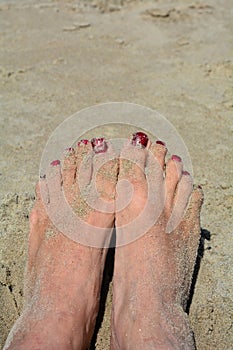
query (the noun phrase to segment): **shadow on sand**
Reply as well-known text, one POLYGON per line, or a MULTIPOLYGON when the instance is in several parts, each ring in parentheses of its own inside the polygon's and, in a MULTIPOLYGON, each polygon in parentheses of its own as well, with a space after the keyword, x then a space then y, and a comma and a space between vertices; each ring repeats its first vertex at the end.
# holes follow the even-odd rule
POLYGON ((190 309, 194 293, 195 289, 195 287, 198 275, 200 269, 201 261, 204 255, 204 250, 205 252, 204 246, 205 240, 206 240, 210 241, 211 237, 211 233, 208 230, 201 228, 201 236, 198 251, 197 257, 194 269, 193 277, 191 286, 190 291, 190 293, 186 308, 186 311, 188 315, 190 310, 190 309))

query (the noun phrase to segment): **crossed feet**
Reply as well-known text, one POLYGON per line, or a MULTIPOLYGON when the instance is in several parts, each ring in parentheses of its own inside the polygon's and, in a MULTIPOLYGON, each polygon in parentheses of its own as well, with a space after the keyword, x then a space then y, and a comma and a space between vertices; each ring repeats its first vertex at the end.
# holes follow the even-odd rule
MULTIPOLYGON (((202 190, 198 188, 194 190, 191 175, 182 169, 182 160, 177 156, 172 156, 165 165, 166 145, 160 141, 152 144, 143 133, 136 133, 131 141, 121 151, 120 157, 115 157, 110 144, 103 139, 84 140, 77 145, 76 149, 69 149, 62 165, 57 160, 51 163, 45 178, 41 178, 36 188, 37 199, 30 217, 30 225, 28 259, 25 282, 25 302, 22 314, 13 327, 6 342, 4 350, 40 350, 87 349, 93 334, 98 311, 102 279, 106 256, 114 224, 116 228, 116 248, 115 252, 111 350, 142 349, 172 350, 177 349, 195 349, 194 339, 185 310, 190 288, 200 237, 200 211, 203 198, 202 190), (64 196, 74 214, 93 229, 96 240, 92 246, 79 243, 85 235, 85 227, 80 230, 79 223, 68 219, 64 214, 65 210, 64 196), (62 232, 53 223, 56 219, 64 224, 62 232)), ((87 228, 87 237, 91 237, 87 228)))

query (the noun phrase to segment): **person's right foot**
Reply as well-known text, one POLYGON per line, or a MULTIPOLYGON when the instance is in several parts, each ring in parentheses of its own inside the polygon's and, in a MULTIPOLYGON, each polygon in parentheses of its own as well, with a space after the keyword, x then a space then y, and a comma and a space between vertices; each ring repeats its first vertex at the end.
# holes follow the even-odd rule
POLYGON ((116 159, 108 161, 98 172, 98 166, 102 160, 107 160, 110 155, 109 149, 102 149, 106 153, 101 153, 101 142, 96 150, 97 154, 92 151, 92 146, 90 142, 82 142, 75 150, 69 149, 62 168, 59 161, 52 162, 47 176, 41 179, 37 187, 37 199, 30 217, 29 252, 26 275, 25 304, 23 312, 13 328, 3 349, 18 350, 55 350, 82 349, 86 350, 93 334, 99 302, 102 277, 107 249, 102 248, 108 246, 109 236, 114 223, 114 212, 105 213, 103 207, 110 207, 114 203, 114 199, 118 168, 118 163, 116 159), (80 219, 90 227, 90 233, 77 226, 73 226, 74 232, 69 232, 69 236, 76 238, 87 236, 86 243, 88 243, 88 236, 96 235, 95 228, 100 226, 103 230, 100 243, 97 236, 93 237, 96 247, 81 245, 78 241, 74 241, 66 236, 69 231, 59 231, 54 222, 56 218, 70 231, 69 213, 65 217, 64 211, 63 192, 69 205, 80 219), (78 175, 83 188, 96 188, 97 192, 91 191, 91 199, 87 191, 87 200, 94 203, 98 208, 92 209, 83 199, 78 186, 78 175), (83 159, 88 155, 87 160, 83 159), (97 193, 98 198, 94 198, 97 193), (76 237, 76 233, 81 235, 76 237))
POLYGON ((203 196, 200 187, 193 191, 192 177, 188 173, 183 171, 182 161, 177 155, 168 160, 164 176, 166 148, 160 141, 152 145, 150 149, 135 147, 133 142, 123 150, 121 155, 119 176, 117 190, 119 197, 117 203, 124 201, 124 196, 129 190, 128 182, 132 183, 134 190, 130 204, 116 213, 116 224, 117 245, 125 244, 127 240, 130 242, 130 234, 135 240, 125 245, 116 247, 115 257, 114 276, 111 349, 116 350, 136 349, 181 350, 195 349, 194 339, 185 310, 190 288, 200 237, 200 221, 199 217, 203 196), (143 211, 144 206, 147 210, 137 224, 130 225, 143 211), (144 174, 147 163, 147 176, 144 174), (147 228, 148 221, 152 227, 147 228), (188 210, 184 213, 189 202, 188 210), (129 159, 134 162, 130 164, 129 159))

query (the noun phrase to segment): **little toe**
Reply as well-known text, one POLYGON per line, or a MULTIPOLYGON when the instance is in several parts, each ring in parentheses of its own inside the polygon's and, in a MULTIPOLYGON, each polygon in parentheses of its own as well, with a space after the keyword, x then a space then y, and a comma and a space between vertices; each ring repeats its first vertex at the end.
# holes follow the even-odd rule
POLYGON ((30 227, 33 231, 34 228, 38 228, 39 224, 44 222, 44 219, 47 217, 46 212, 47 207, 49 203, 49 193, 46 178, 44 177, 38 181, 35 188, 36 196, 36 200, 33 208, 30 214, 30 227))
POLYGON ((192 211, 195 216, 196 213, 200 213, 202 204, 203 204, 204 198, 204 194, 202 189, 201 186, 197 186, 193 191, 191 197, 189 207, 193 209, 192 211))
MULTIPOLYGON (((197 222, 198 220, 197 224, 199 225, 201 208, 204 200, 204 196, 202 188, 199 186, 195 187, 194 187, 189 200, 188 207, 186 212, 185 219, 193 223, 197 222)), ((199 230, 198 233, 199 235, 199 230)))
POLYGON ((35 205, 39 205, 40 207, 43 203, 43 206, 42 207, 47 205, 49 202, 49 195, 47 183, 46 179, 46 175, 42 176, 41 176, 35 187, 36 198, 36 202, 35 205))
POLYGON ((193 189, 193 180, 191 176, 187 171, 183 171, 182 174, 181 178, 177 186, 172 211, 168 221, 166 231, 169 233, 173 232, 178 226, 181 221, 184 217, 186 212, 190 197, 191 194, 193 189))
POLYGON ((182 175, 183 165, 182 160, 179 156, 175 155, 173 155, 168 161, 166 165, 165 184, 165 191, 166 191, 165 195, 166 197, 165 208, 167 211, 171 211, 173 204, 177 185, 180 180, 182 175))
POLYGON ((45 230, 48 224, 48 216, 46 211, 49 200, 49 196, 46 178, 42 177, 38 182, 35 189, 36 193, 36 201, 34 206, 30 214, 30 226, 29 241, 28 254, 29 260, 28 267, 29 271, 33 265, 34 259, 41 243, 43 239, 45 230))
POLYGON ((187 207, 185 218, 183 224, 184 229, 182 230, 183 234, 188 240, 189 259, 192 263, 192 266, 194 266, 196 259, 197 251, 200 243, 201 233, 200 213, 203 202, 203 198, 204 198, 202 189, 198 187, 194 189, 193 189, 189 202, 188 209, 187 207))

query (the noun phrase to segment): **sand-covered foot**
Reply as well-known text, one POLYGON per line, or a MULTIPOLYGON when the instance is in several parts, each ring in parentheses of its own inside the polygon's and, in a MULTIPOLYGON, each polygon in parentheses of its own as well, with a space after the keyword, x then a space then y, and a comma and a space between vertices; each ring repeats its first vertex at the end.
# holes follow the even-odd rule
POLYGON ((166 146, 159 141, 150 146, 148 151, 145 147, 134 147, 135 143, 128 144, 122 152, 120 163, 119 182, 117 186, 118 198, 118 207, 124 200, 124 194, 130 191, 129 183, 134 187, 130 203, 116 213, 117 245, 126 244, 116 247, 114 273, 114 293, 112 319, 112 326, 111 349, 129 349, 136 350, 146 349, 171 350, 178 349, 187 350, 195 349, 193 334, 190 328, 187 315, 184 310, 188 299, 200 236, 200 221, 199 217, 201 205, 203 198, 201 189, 193 190, 193 181, 189 173, 183 170, 182 160, 177 156, 172 156, 165 165, 166 146), (134 241, 127 244, 130 240, 130 236, 134 237, 134 241), (142 212, 141 218, 137 220, 142 212))
MULTIPOLYGON (((103 271, 107 249, 100 246, 96 248, 79 244, 78 239, 85 237, 85 224, 88 224, 87 235, 89 235, 92 227, 95 235, 95 227, 102 229, 101 244, 107 247, 114 220, 114 213, 109 211, 106 215, 103 210, 106 205, 111 206, 114 196, 118 165, 116 160, 111 160, 98 169, 102 162, 111 157, 106 143, 103 139, 105 149, 92 149, 91 142, 84 141, 80 142, 76 149, 69 149, 62 165, 58 160, 51 163, 45 178, 40 179, 36 189, 37 198, 30 217, 29 251, 25 285, 25 302, 22 314, 9 335, 4 349, 33 350, 86 349, 90 341, 94 329, 96 317, 98 310, 100 291, 103 271), (75 224, 72 231, 69 225, 69 214, 78 217, 83 223, 81 235, 79 235, 79 220, 75 224), (68 238, 65 231, 60 232, 56 225, 56 221, 70 232, 67 234, 75 240, 68 238), (90 199, 101 211, 92 208, 86 203, 85 199, 90 199), (78 186, 78 181, 80 181, 81 188, 84 193, 84 199, 78 186), (64 203, 69 206, 71 214, 67 210, 64 203), (68 216, 64 216, 63 209, 68 216), (100 193, 104 185, 104 191, 100 193)), ((95 243, 100 242, 96 238, 95 243)))

